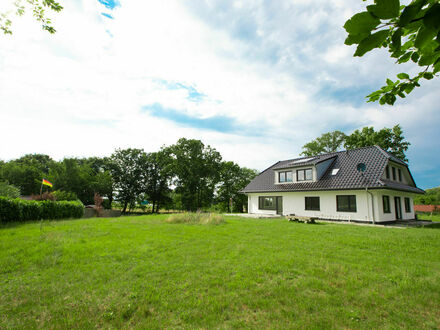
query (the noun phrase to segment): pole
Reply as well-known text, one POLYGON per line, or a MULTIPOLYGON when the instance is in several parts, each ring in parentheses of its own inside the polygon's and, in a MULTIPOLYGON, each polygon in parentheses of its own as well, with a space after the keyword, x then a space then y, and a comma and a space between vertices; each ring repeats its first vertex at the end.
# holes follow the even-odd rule
POLYGON ((40 200, 42 198, 42 194, 43 180, 40 187, 40 200))

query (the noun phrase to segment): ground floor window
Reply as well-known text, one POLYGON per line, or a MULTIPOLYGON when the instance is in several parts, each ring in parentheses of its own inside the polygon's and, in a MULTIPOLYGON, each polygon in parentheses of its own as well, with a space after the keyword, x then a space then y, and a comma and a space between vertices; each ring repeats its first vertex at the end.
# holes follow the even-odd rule
POLYGON ((270 196, 260 196, 259 199, 259 209, 262 210, 276 210, 276 197, 270 196))
POLYGON ((383 212, 386 213, 391 213, 390 203, 390 199, 389 196, 382 196, 383 202, 383 212))
POLYGON ((356 204, 356 196, 354 195, 337 195, 336 197, 337 207, 337 211, 342 212, 355 212, 357 211, 356 204))
POLYGON ((318 197, 305 197, 305 210, 312 210, 319 211, 320 209, 320 198, 318 197))
POLYGON ((411 207, 410 198, 406 197, 404 198, 405 208, 405 212, 410 213, 411 211, 411 207))

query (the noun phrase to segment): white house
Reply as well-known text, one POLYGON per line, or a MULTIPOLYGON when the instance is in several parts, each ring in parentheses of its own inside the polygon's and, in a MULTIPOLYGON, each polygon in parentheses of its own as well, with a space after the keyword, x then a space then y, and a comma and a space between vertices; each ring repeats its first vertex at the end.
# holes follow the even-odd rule
POLYGON ((377 146, 371 146, 357 149, 325 154, 314 157, 309 157, 280 161, 263 171, 256 177, 241 191, 248 196, 248 213, 261 214, 270 214, 306 216, 332 220, 380 223, 406 219, 414 219, 413 197, 417 194, 424 194, 423 190, 417 188, 407 164, 377 146))

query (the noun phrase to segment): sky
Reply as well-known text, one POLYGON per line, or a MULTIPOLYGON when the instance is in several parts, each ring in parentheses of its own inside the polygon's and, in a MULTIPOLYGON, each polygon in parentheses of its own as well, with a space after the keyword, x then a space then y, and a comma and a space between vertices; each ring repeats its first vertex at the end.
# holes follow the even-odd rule
MULTIPOLYGON (((199 139, 218 150, 226 160, 261 171, 279 160, 293 158, 299 155, 304 144, 326 132, 340 130, 348 134, 365 126, 373 126, 376 130, 400 124, 411 146, 407 153, 410 168, 418 186, 424 189, 440 185, 440 110, 440 78, 425 82, 405 99, 399 99, 393 107, 366 102, 365 96, 383 85, 387 77, 394 78, 398 72, 417 72, 413 65, 396 65, 384 49, 374 51, 361 58, 352 56, 356 48, 344 45, 346 33, 342 27, 347 19, 365 8, 366 2, 349 0, 233 1, 216 0, 166 1, 118 0, 59 0, 64 7, 61 13, 47 12, 57 32, 52 35, 43 30, 30 14, 13 19, 13 36, 0 34, 0 159, 8 160, 30 153, 44 153, 54 158, 100 156, 110 155, 116 148, 143 148, 146 152, 158 151, 161 146, 173 144, 181 137, 199 139)), ((2 1, 3 10, 8 10, 6 2, 2 1)))

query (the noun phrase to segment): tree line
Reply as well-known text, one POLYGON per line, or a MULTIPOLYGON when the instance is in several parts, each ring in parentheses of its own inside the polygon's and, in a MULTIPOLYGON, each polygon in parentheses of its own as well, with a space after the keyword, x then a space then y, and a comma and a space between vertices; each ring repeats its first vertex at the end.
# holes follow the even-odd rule
POLYGON ((224 161, 218 151, 199 140, 180 138, 175 145, 163 146, 158 152, 146 152, 139 148, 117 149, 110 157, 66 158, 57 162, 47 155, 38 154, 26 155, 20 158, 6 162, 0 161, 0 181, 8 182, 0 187, 3 192, 16 186, 21 195, 39 195, 42 178, 48 179, 53 185, 50 190, 61 199, 79 199, 86 205, 94 203, 94 194, 97 193, 104 197, 108 208, 113 202, 119 203, 123 212, 144 205, 147 200, 153 212, 158 212, 161 207, 191 211, 210 208, 214 205, 219 211, 243 212, 247 206, 247 197, 239 193, 256 175, 258 171, 243 167, 231 161, 224 161))
POLYGON ((359 130, 359 129, 348 135, 338 130, 326 133, 306 144, 302 148, 302 155, 307 156, 313 156, 325 153, 329 153, 339 151, 343 148, 347 150, 376 145, 387 151, 399 159, 407 161, 405 153, 408 149, 410 145, 403 135, 403 131, 400 125, 396 125, 392 128, 384 128, 375 132, 374 127, 364 127, 359 130))

